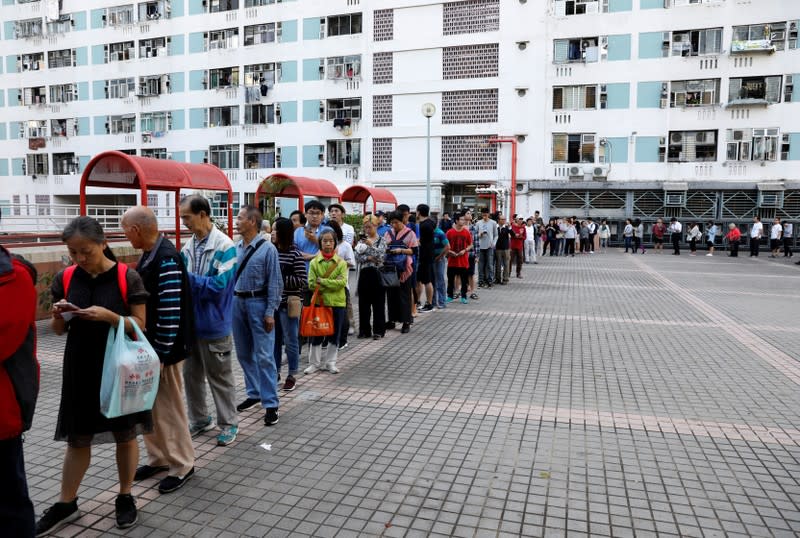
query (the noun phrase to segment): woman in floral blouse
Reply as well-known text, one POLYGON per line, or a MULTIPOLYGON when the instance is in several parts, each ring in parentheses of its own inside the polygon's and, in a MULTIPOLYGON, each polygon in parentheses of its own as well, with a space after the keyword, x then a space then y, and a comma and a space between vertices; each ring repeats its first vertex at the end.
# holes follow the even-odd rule
POLYGON ((386 241, 377 232, 378 218, 373 215, 367 215, 363 221, 363 229, 364 235, 356 246, 355 251, 356 260, 360 268, 357 287, 359 306, 359 327, 358 338, 368 338, 379 339, 384 336, 385 328, 385 291, 382 286, 380 273, 386 251, 386 241), (370 310, 372 314, 372 328, 370 324, 370 310))

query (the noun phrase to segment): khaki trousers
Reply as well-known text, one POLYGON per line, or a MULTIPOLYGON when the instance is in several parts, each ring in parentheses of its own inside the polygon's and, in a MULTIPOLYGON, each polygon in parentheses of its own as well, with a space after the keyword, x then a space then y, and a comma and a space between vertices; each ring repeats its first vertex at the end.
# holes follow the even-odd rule
POLYGON ((143 435, 148 457, 148 465, 155 467, 162 466, 169 466, 169 475, 183 477, 193 468, 195 461, 195 455, 189 431, 188 421, 184 401, 183 390, 182 365, 180 363, 162 367, 158 390, 152 411, 153 425, 153 433, 143 435))

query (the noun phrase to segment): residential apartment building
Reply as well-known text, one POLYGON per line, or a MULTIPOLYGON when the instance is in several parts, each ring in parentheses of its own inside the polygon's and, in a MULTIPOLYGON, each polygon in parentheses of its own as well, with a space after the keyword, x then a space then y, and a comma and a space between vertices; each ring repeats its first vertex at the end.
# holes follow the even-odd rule
MULTIPOLYGON (((77 202, 79 175, 92 155, 111 148, 150 157, 216 164, 226 172, 234 188, 234 206, 251 200, 260 181, 274 172, 331 180, 342 189, 360 183, 391 188, 400 200, 414 204, 426 199, 426 102, 435 105, 430 138, 432 205, 442 210, 506 202, 513 190, 518 211, 620 217, 677 216, 742 219, 755 212, 800 218, 800 106, 800 92, 793 91, 800 58, 796 40, 800 6, 783 0, 469 0, 430 3, 414 0, 167 0, 140 1, 98 0, 89 6, 76 0, 1 0, 0 37, 0 201, 4 214, 77 202), (513 140, 517 151, 516 167, 512 165, 512 144, 496 139, 513 140)), ((93 204, 128 205, 136 200, 131 192, 98 193, 90 197, 93 204)), ((170 195, 154 194, 148 204, 167 206, 170 195)), ((294 209, 292 200, 282 200, 281 211, 294 209)))

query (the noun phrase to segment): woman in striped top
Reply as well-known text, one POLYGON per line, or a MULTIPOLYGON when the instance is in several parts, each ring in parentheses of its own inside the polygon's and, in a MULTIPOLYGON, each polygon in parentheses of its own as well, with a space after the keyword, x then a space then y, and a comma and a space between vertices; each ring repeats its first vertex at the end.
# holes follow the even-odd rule
POLYGON ((285 346, 289 368, 289 372, 283 387, 286 392, 295 389, 295 376, 299 370, 299 313, 303 292, 307 283, 307 274, 305 262, 301 253, 294 244, 294 228, 291 221, 284 218, 277 219, 273 225, 283 281, 283 292, 280 305, 275 317, 275 342, 274 353, 277 370, 279 374, 282 362, 283 347, 285 346), (289 308, 289 301, 295 303, 296 308, 289 308))
POLYGON ((386 251, 386 243, 383 237, 377 234, 378 217, 368 214, 363 221, 363 229, 364 235, 356 246, 355 251, 356 260, 359 265, 359 274, 357 288, 359 300, 359 325, 358 338, 369 338, 378 339, 384 337, 385 327, 385 298, 386 294, 382 284, 380 272, 386 251), (372 328, 370 324, 370 310, 373 318, 372 328))

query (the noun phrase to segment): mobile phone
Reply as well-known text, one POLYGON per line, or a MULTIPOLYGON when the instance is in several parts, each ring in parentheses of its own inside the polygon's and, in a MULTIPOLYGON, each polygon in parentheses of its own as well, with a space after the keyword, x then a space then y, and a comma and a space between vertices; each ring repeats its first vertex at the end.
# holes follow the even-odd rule
POLYGON ((65 312, 74 311, 80 310, 80 307, 68 302, 60 302, 53 305, 56 306, 61 312, 65 312))

